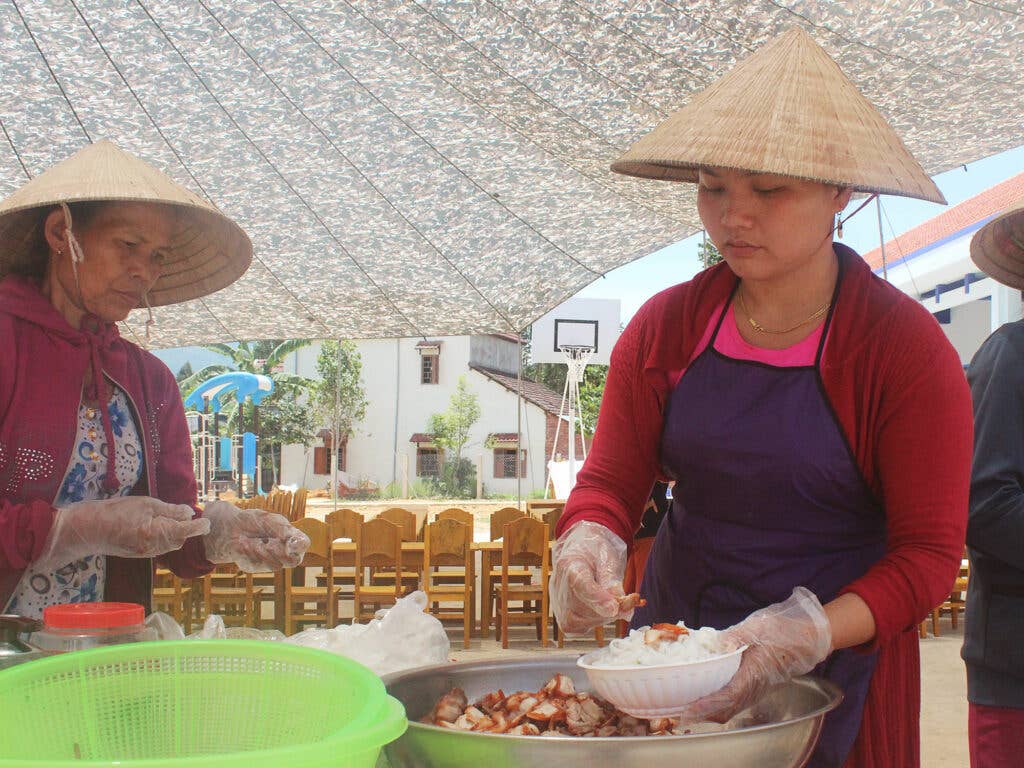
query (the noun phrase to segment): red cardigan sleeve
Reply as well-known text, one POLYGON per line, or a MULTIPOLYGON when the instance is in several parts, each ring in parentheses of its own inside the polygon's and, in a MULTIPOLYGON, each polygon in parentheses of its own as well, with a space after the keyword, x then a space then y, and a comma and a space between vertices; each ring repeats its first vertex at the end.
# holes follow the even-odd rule
POLYGON ((859 382, 875 397, 861 399, 861 428, 867 420, 873 425, 864 444, 874 459, 861 466, 881 501, 887 521, 887 544, 885 556, 843 591, 857 593, 868 605, 876 622, 875 646, 916 624, 948 595, 961 561, 965 539, 973 439, 973 424, 970 394, 960 360, 933 318, 921 307, 908 301, 875 328, 876 336, 889 340, 870 368, 878 378, 859 382))
POLYGON ((55 511, 48 502, 38 499, 18 504, 5 499, 0 499, 0 571, 22 571, 40 555, 54 521, 55 511))

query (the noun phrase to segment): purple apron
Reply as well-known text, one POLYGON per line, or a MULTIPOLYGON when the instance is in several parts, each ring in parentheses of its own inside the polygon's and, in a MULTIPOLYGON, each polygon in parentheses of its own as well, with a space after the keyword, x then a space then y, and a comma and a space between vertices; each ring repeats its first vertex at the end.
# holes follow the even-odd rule
MULTIPOLYGON (((729 304, 725 306, 707 348, 689 365, 666 405, 660 456, 665 473, 676 479, 673 507, 658 533, 645 570, 641 593, 649 602, 635 613, 632 626, 684 620, 688 626, 724 628, 742 620, 754 610, 787 599, 795 586, 802 585, 814 592, 823 604, 835 598, 842 587, 864 574, 885 552, 885 521, 882 509, 864 482, 824 393, 818 370, 830 315, 813 366, 784 368, 729 358, 712 348, 729 304)), ((817 768, 842 766, 859 729, 876 655, 848 649, 831 654, 814 672, 835 682, 845 693, 844 703, 826 717, 820 741, 808 765, 817 768)))

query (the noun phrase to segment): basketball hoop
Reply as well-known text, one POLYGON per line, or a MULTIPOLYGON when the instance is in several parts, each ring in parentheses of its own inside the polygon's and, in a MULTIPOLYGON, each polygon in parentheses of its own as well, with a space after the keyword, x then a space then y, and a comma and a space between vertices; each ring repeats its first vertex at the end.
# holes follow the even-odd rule
MULTIPOLYGON (((568 434, 567 457, 569 464, 569 480, 570 488, 574 485, 577 468, 576 463, 576 430, 578 425, 582 440, 583 460, 587 457, 585 433, 583 428, 579 387, 583 381, 586 367, 595 353, 595 347, 588 345, 560 345, 558 348, 567 367, 567 373, 552 449, 551 462, 555 461, 562 420, 566 420, 568 424, 568 434)), ((547 483, 545 489, 545 498, 547 494, 547 483)))
MULTIPOLYGON (((573 298, 563 303, 540 318, 532 325, 531 362, 567 366, 566 378, 553 442, 550 446, 550 457, 545 493, 546 497, 555 460, 559 453, 562 420, 567 422, 569 442, 567 452, 568 490, 574 486, 577 464, 583 463, 576 458, 576 431, 584 432, 581 418, 580 389, 587 365, 609 365, 611 351, 619 335, 621 315, 619 300, 607 299, 573 298)), ((582 459, 586 459, 586 440, 582 445, 582 459)))
POLYGON ((565 357, 565 361, 567 365, 567 377, 578 383, 582 383, 585 368, 589 363, 595 351, 593 347, 587 346, 562 346, 559 348, 565 357))

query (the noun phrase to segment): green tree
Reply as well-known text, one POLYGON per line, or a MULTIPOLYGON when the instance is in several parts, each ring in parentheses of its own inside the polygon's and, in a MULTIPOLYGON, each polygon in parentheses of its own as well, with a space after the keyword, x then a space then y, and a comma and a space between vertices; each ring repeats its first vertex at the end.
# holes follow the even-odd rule
POLYGON ((584 372, 584 379, 579 388, 581 426, 586 435, 592 436, 596 428, 599 411, 603 396, 608 372, 608 366, 600 365, 593 365, 586 368, 584 372))
MULTIPOLYGON (((230 362, 209 365, 178 383, 184 398, 202 383, 216 375, 233 371, 240 371, 265 375, 274 380, 274 392, 262 400, 259 407, 260 424, 258 450, 263 466, 272 468, 274 481, 279 478, 281 446, 290 443, 311 444, 313 437, 313 424, 310 411, 300 401, 308 392, 313 382, 305 377, 282 371, 283 360, 291 353, 310 345, 311 340, 274 340, 204 345, 205 348, 227 358, 230 362)), ((239 408, 233 394, 221 400, 221 414, 226 420, 226 427, 229 432, 237 432, 239 425, 239 408)), ((241 411, 247 428, 252 428, 252 404, 247 402, 241 411)))
POLYGON ((471 427, 480 419, 481 411, 477 396, 469 390, 465 377, 461 376, 450 400, 448 409, 441 413, 431 415, 428 428, 433 437, 433 443, 447 454, 441 481, 441 492, 452 497, 461 497, 472 496, 475 491, 475 470, 471 461, 463 457, 463 451, 469 441, 471 427))
POLYGON ((187 379, 193 375, 193 369, 190 363, 186 361, 179 370, 176 376, 176 381, 181 382, 186 379, 187 379))
POLYGON ((361 380, 362 361, 354 343, 350 341, 331 341, 323 341, 316 365, 320 379, 313 387, 311 401, 315 421, 338 435, 339 442, 354 434, 356 424, 364 418, 368 403, 361 380))
POLYGON ((716 264, 722 261, 722 256, 714 244, 710 239, 704 239, 698 248, 698 255, 704 267, 707 268, 716 264))

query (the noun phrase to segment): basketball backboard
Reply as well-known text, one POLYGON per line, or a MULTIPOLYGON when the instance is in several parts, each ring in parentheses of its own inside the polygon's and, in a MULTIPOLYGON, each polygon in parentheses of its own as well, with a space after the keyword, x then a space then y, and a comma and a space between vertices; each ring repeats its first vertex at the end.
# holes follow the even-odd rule
POLYGON ((532 363, 565 363, 565 357, 561 349, 567 347, 588 347, 594 349, 589 364, 609 365, 611 351, 620 334, 620 300, 614 299, 571 298, 533 323, 530 353, 532 363))

